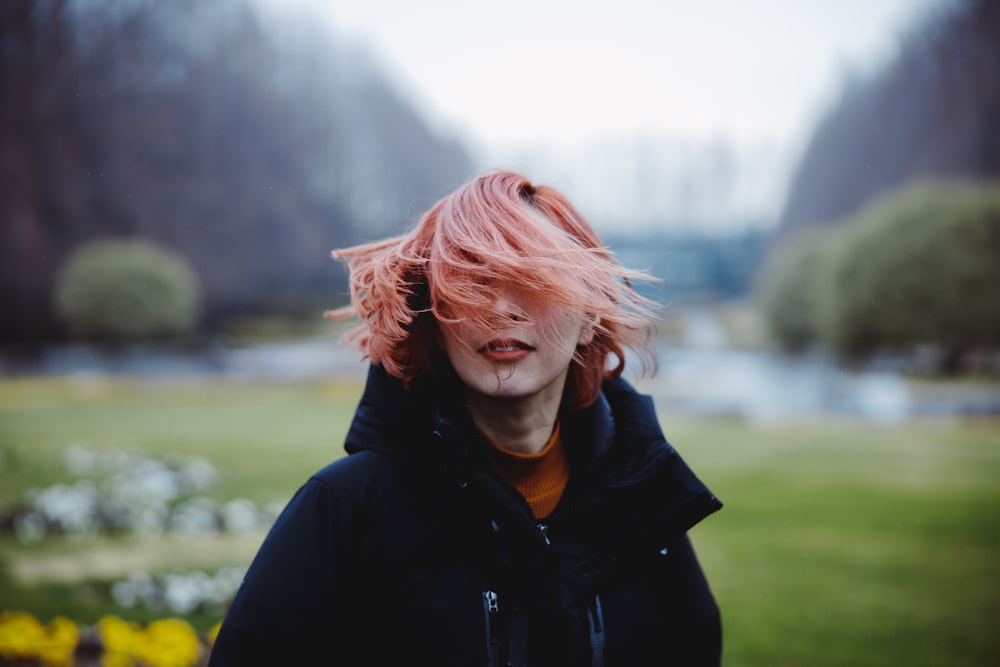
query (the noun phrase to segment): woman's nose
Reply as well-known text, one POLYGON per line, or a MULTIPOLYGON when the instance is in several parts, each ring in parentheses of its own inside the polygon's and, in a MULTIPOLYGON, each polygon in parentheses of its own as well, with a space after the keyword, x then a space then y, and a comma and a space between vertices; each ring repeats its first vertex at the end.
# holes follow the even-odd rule
POLYGON ((497 320, 519 322, 527 320, 523 310, 518 305, 510 289, 506 288, 498 290, 493 306, 497 320))

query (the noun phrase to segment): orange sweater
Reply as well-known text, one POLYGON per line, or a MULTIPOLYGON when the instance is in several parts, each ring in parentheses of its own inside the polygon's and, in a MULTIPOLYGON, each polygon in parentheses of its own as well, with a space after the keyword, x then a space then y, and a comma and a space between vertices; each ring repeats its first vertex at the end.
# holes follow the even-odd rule
POLYGON ((513 452, 500 448, 492 443, 489 452, 490 459, 499 474, 525 497, 535 517, 539 519, 547 516, 553 511, 561 498, 569 479, 569 464, 565 447, 561 439, 558 421, 552 434, 543 449, 535 454, 526 454, 513 452))

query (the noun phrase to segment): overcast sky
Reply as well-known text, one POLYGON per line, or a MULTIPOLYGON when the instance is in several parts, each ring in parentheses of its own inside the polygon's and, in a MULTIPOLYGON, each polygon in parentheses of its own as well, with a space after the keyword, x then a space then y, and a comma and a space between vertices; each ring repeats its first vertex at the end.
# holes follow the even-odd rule
POLYGON ((893 52, 899 34, 927 9, 950 0, 516 0, 477 2, 472 0, 361 0, 323 3, 341 30, 370 42, 384 62, 420 100, 423 107, 473 139, 492 145, 541 142, 555 146, 599 135, 650 133, 697 137, 723 134, 737 140, 768 138, 784 141, 804 132, 849 70, 864 71, 893 52))
MULTIPOLYGON (((714 216, 733 220, 774 218, 781 205, 788 174, 819 114, 829 104, 848 75, 868 72, 892 57, 902 33, 930 11, 938 10, 955 0, 511 0, 484 2, 473 0, 263 0, 275 3, 308 5, 329 19, 334 30, 365 44, 426 119, 463 140, 482 166, 530 166, 531 174, 564 184, 597 211, 606 205, 620 208, 625 195, 621 187, 596 194, 591 184, 608 185, 609 175, 593 172, 588 179, 565 171, 617 160, 609 151, 643 142, 656 146, 707 145, 723 140, 743 151, 751 172, 736 176, 743 189, 714 216), (596 141, 604 145, 597 152, 583 147, 596 141), (526 151, 536 155, 524 165, 526 151)), ((637 168, 627 155, 618 157, 617 162, 637 168)), ((647 152, 663 155, 670 150, 650 148, 647 152)), ((635 216, 650 217, 649 211, 637 210, 635 216)))

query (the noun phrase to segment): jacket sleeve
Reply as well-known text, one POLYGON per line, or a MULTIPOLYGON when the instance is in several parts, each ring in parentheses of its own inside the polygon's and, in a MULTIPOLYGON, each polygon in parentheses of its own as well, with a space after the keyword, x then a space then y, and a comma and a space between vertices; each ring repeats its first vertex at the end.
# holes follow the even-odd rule
POLYGON ((326 483, 314 477, 299 489, 276 521, 259 550, 230 606, 212 649, 209 665, 215 667, 256 665, 307 664, 318 656, 330 657, 344 655, 344 651, 331 652, 330 647, 345 645, 344 638, 349 636, 352 603, 357 600, 355 579, 358 547, 357 530, 357 512, 350 494, 334 492, 326 483))

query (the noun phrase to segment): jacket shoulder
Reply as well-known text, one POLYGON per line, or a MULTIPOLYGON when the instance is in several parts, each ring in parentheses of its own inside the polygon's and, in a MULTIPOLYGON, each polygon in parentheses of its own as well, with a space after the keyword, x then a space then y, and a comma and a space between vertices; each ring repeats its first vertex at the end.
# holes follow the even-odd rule
POLYGON ((336 493, 349 491, 369 484, 376 478, 399 468, 400 464, 391 457, 374 450, 361 450, 342 457, 332 462, 312 475, 309 481, 317 483, 336 493))

